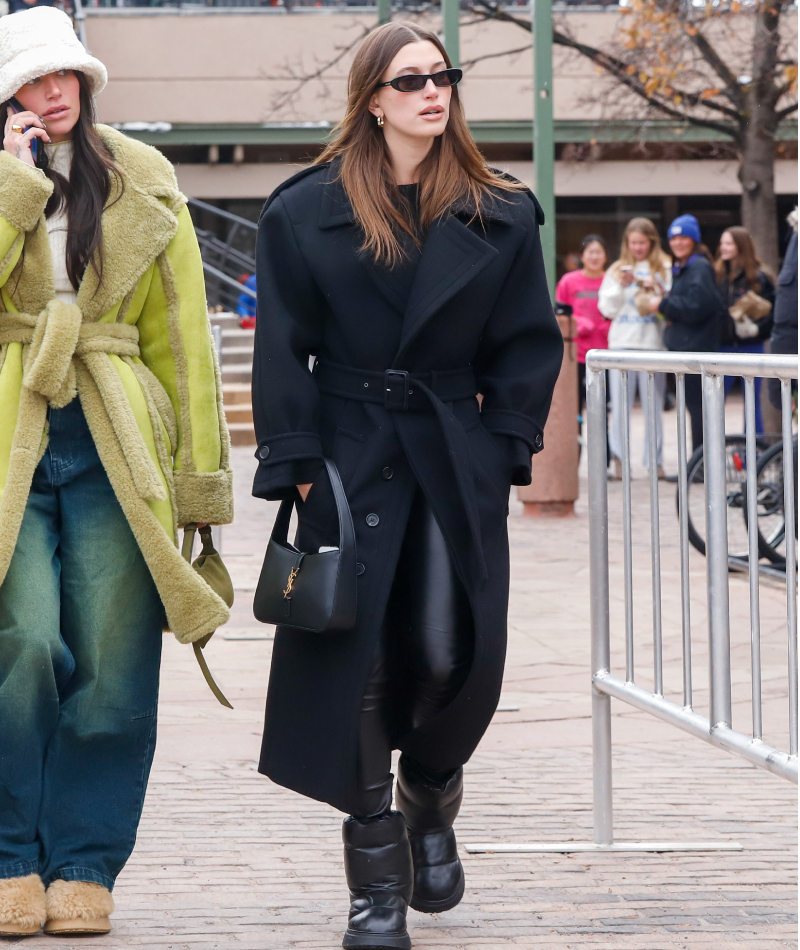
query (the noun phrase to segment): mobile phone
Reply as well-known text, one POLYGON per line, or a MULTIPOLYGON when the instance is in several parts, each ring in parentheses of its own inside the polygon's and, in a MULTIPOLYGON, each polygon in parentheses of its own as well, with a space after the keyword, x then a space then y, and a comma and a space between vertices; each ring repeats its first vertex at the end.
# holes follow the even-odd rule
MULTIPOLYGON (((38 137, 34 137, 31 142, 31 151, 34 162, 34 164, 38 165, 39 152, 39 141, 38 137)), ((24 111, 20 103, 16 99, 12 97, 8 101, 14 113, 18 113, 24 111)), ((23 128, 26 133, 30 127, 30 126, 23 128)))

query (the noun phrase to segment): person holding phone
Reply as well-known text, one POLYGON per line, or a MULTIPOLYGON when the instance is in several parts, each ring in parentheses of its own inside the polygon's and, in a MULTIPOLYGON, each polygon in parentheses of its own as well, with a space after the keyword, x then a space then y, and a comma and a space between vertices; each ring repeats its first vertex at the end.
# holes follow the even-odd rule
MULTIPOLYGON (((619 259, 606 271, 599 292, 598 308, 609 323, 608 346, 612 349, 657 351, 664 350, 664 322, 659 316, 657 310, 663 292, 671 287, 671 271, 669 258, 662 249, 658 231, 650 218, 638 217, 629 221, 624 231, 619 259)), ((609 438, 612 467, 610 478, 615 481, 622 478, 622 404, 626 399, 629 415, 638 389, 640 403, 644 409, 645 433, 643 465, 649 469, 650 418, 646 372, 628 372, 627 392, 623 392, 622 375, 617 369, 609 372, 611 411, 609 438)), ((665 477, 662 458, 662 421, 665 387, 665 373, 654 373, 655 391, 656 464, 659 479, 665 477)))
POLYGON ((374 30, 360 45, 349 73, 347 113, 320 159, 273 192, 261 216, 257 244, 258 317, 254 355, 253 406, 258 445, 254 495, 267 499, 297 498, 299 513, 298 547, 305 552, 338 543, 337 510, 322 459, 337 465, 354 519, 357 550, 358 614, 353 629, 324 636, 278 625, 273 655, 260 769, 276 782, 344 811, 344 857, 352 904, 343 947, 409 948, 406 907, 437 914, 456 906, 465 890, 453 829, 462 797, 463 769, 494 714, 501 686, 506 639, 509 572, 506 518, 510 485, 530 483, 532 455, 543 448, 543 431, 562 357, 563 340, 550 303, 540 244, 541 208, 526 186, 488 167, 470 135, 458 93, 461 71, 453 68, 438 36, 411 23, 393 22, 374 30), (394 811, 391 750, 402 750, 394 811))
POLYGON ((113 885, 133 848, 154 749, 162 630, 167 626, 185 643, 200 638, 228 619, 227 607, 176 549, 178 527, 195 522, 226 523, 233 517, 228 444, 209 329, 201 259, 191 219, 169 163, 157 151, 96 122, 93 98, 106 86, 106 67, 84 50, 64 12, 43 6, 0 19, 0 113, 4 126, 0 168, 0 935, 89 934, 109 932, 113 885))

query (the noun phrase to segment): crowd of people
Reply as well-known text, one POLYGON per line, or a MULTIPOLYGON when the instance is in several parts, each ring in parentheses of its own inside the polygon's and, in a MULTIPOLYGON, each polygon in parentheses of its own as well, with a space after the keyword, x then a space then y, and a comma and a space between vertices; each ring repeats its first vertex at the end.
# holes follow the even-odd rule
MULTIPOLYGON (((578 365, 579 415, 583 412, 586 395, 586 354, 592 349, 698 352, 763 353, 768 344, 771 352, 797 353, 797 212, 788 219, 793 231, 778 281, 761 262, 752 235, 739 225, 724 230, 714 256, 703 242, 699 223, 693 215, 683 214, 671 223, 666 234, 671 254, 664 252, 657 227, 646 217, 633 217, 624 230, 619 258, 609 266, 607 243, 597 234, 588 234, 582 241, 578 267, 565 273, 556 287, 556 303, 572 308, 578 365)), ((666 374, 655 373, 655 413, 648 407, 647 372, 629 372, 625 392, 620 371, 611 370, 608 381, 610 399, 609 452, 611 480, 621 478, 623 400, 631 411, 637 392, 645 414, 645 440, 642 464, 649 470, 650 419, 655 418, 658 478, 666 478, 662 454, 662 414, 665 406, 666 374)), ((703 432, 700 376, 685 375, 686 406, 689 414, 693 450, 702 444, 703 432)), ((759 435, 765 430, 761 410, 761 380, 756 379, 756 424, 759 435)), ((778 406, 779 393, 771 387, 769 397, 778 406)), ((725 378, 725 393, 732 389, 734 378, 725 378)))

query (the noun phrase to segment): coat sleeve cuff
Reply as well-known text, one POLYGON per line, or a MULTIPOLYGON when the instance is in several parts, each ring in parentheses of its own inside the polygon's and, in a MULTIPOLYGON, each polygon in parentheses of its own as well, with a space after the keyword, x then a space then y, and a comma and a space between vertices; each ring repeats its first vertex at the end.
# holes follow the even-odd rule
POLYGON ((268 500, 281 500, 292 495, 295 485, 312 482, 319 472, 323 457, 322 444, 318 435, 313 432, 300 432, 279 435, 271 438, 259 440, 259 446, 255 454, 259 464, 254 480, 253 495, 268 500))
POLYGON ((177 508, 177 520, 180 527, 191 523, 228 524, 233 521, 233 495, 232 474, 231 470, 221 470, 214 472, 188 472, 178 471, 174 473, 174 479, 177 508))
POLYGON ((5 151, 0 151, 0 215, 20 231, 29 232, 33 230, 44 212, 47 202, 53 191, 53 182, 44 175, 40 170, 33 168, 5 151))
POLYGON ((486 429, 494 435, 505 435, 515 437, 528 444, 531 455, 536 454, 542 450, 544 446, 542 428, 528 416, 516 412, 505 410, 493 411, 481 412, 481 419, 486 429))
POLYGON ((323 472, 322 458, 299 460, 268 465, 260 464, 254 478, 253 495, 266 500, 277 501, 296 497, 296 485, 313 483, 323 472))
POLYGON ((509 480, 511 485, 529 485, 531 481, 531 467, 532 451, 527 442, 517 437, 500 434, 495 436, 498 442, 502 445, 508 462, 509 480))

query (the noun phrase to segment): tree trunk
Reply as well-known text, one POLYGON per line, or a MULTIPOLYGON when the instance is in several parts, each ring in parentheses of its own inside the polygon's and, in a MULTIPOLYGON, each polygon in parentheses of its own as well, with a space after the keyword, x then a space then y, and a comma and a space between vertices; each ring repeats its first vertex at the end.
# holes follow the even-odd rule
POLYGON ((756 18, 753 43, 752 78, 746 93, 745 123, 742 144, 742 159, 739 176, 743 191, 741 207, 743 224, 751 233, 763 263, 777 273, 778 259, 778 236, 777 211, 774 188, 775 138, 777 130, 775 76, 778 57, 779 31, 781 4, 780 0, 760 4, 756 18))
POLYGON ((762 262, 776 274, 778 261, 778 237, 777 210, 774 186, 775 143, 774 128, 770 128, 769 117, 759 117, 760 112, 771 111, 772 125, 775 126, 775 110, 757 102, 755 94, 749 94, 750 118, 744 132, 741 162, 738 175, 742 186, 741 211, 742 223, 751 233, 762 262))

